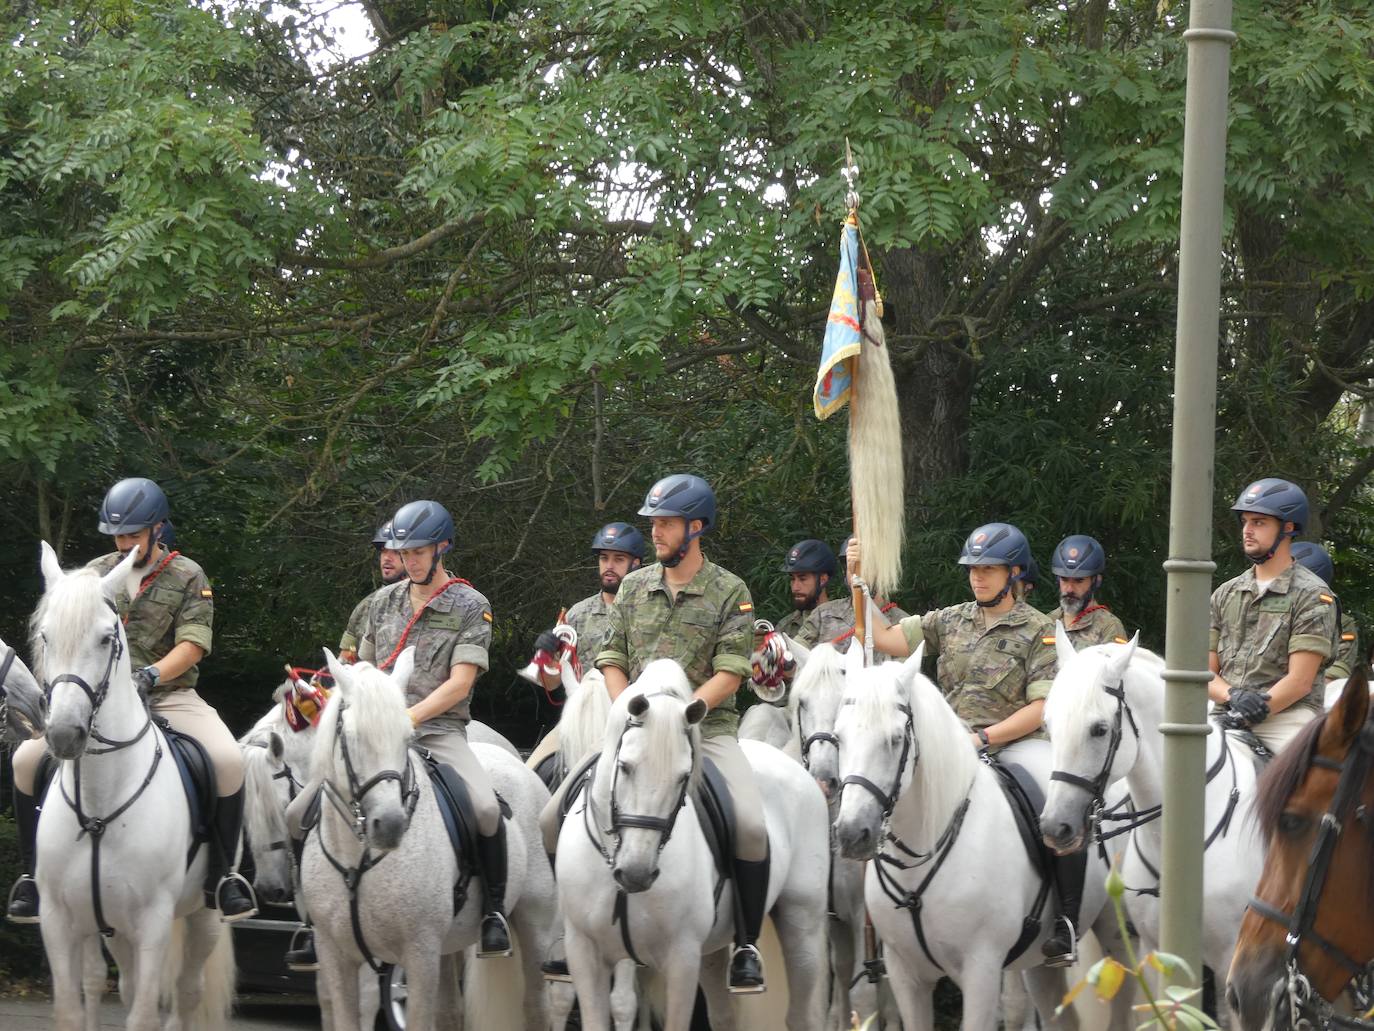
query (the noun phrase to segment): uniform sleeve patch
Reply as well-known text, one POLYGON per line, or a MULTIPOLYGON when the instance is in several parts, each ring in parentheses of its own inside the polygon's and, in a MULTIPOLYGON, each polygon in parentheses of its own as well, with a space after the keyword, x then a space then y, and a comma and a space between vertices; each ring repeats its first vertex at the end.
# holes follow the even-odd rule
POLYGON ((1114 643, 1121 644, 1125 644, 1129 643, 1127 639, 1123 637, 1118 636, 1113 638, 1114 643))
POLYGON ((1344 642, 1354 641, 1356 639, 1356 635, 1353 633, 1343 633, 1341 636, 1341 640, 1344 642))
POLYGON ((753 611, 754 607, 751 602, 745 602, 738 605, 738 611, 742 613, 748 613, 753 611))
POLYGON ((491 623, 493 622, 493 614, 489 611, 483 611, 482 617, 486 622, 491 623))
POLYGON ((1319 599, 1324 603, 1329 605, 1333 603, 1334 599, 1331 595, 1327 594, 1320 594, 1319 599))
POLYGON ((213 596, 213 592, 209 587, 200 589, 200 597, 203 599, 211 599, 213 596))
POLYGON ((1052 634, 1047 636, 1042 636, 1041 641, 1042 645, 1054 645, 1056 638, 1052 634))

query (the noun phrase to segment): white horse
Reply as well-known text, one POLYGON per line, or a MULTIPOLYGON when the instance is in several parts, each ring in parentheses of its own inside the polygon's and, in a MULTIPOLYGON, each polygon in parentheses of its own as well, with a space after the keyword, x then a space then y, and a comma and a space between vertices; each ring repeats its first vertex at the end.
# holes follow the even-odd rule
MULTIPOLYGON (((705 993, 713 1029, 728 1031, 737 1025, 726 983, 733 927, 733 886, 718 884, 715 863, 698 821, 692 791, 699 773, 698 724, 707 712, 705 703, 695 699, 680 665, 667 659, 649 663, 638 680, 614 702, 588 786, 573 804, 559 836, 557 871, 563 898, 578 901, 563 908, 568 961, 581 1005, 583 1027, 603 1031, 610 1025, 608 991, 612 966, 636 955, 666 981, 665 1029, 685 1031, 690 1022, 699 981, 705 993)), ((790 994, 786 1026, 793 1031, 821 1028, 824 1018, 825 901, 829 854, 824 800, 813 782, 797 764, 769 746, 746 740, 740 744, 755 773, 764 804, 771 854, 768 905, 783 948, 790 994)))
MULTIPOLYGON (((326 652, 336 687, 320 720, 312 757, 311 780, 323 783, 319 824, 306 839, 302 861, 302 893, 315 922, 321 1008, 326 1029, 360 1029, 357 970, 366 959, 403 965, 408 981, 407 1028, 429 1031, 440 1016, 456 1018, 455 979, 441 973, 441 960, 476 943, 481 916, 481 891, 474 879, 458 912, 454 914, 455 887, 461 875, 428 776, 410 747, 412 731, 403 693, 414 664, 414 649, 404 651, 389 676, 365 662, 346 667, 326 652)), ((519 944, 524 981, 522 1027, 543 1028, 547 1018, 539 960, 545 954, 556 907, 552 874, 539 848, 537 818, 549 795, 535 775, 498 746, 477 744, 472 748, 514 814, 507 827, 508 879, 506 903, 519 944)), ((480 974, 499 969, 504 960, 478 961, 480 974)))
MULTIPOLYGON (((1047 844, 1063 853, 1091 847, 1105 788, 1124 778, 1134 816, 1124 821, 1140 826, 1109 843, 1111 853, 1124 855, 1120 871, 1127 886, 1126 905, 1146 949, 1158 947, 1160 912, 1158 870, 1161 862, 1162 820, 1144 818, 1160 812, 1163 796, 1163 660, 1132 643, 1099 645, 1075 653, 1061 629, 1056 632, 1059 668, 1046 707, 1055 773, 1041 821, 1047 844)), ((1203 960, 1221 979, 1229 969, 1241 920, 1263 862, 1263 845, 1244 827, 1255 795, 1256 773, 1253 752, 1231 734, 1214 731, 1208 737, 1206 753, 1205 822, 1206 831, 1203 960)), ((1100 829, 1109 834, 1114 823, 1109 816, 1100 829)))
POLYGON ((83 1022, 83 966, 86 1027, 94 1027, 103 971, 90 962, 102 933, 120 971, 120 991, 129 1007, 127 1028, 138 1030, 221 1027, 227 1017, 234 986, 233 948, 216 912, 204 906, 205 848, 199 848, 188 865, 193 843, 189 812, 180 778, 161 730, 153 722, 132 681, 127 642, 113 603, 120 586, 138 587, 134 552, 103 577, 89 570, 64 573, 46 541, 41 548, 46 591, 33 620, 36 665, 51 695, 45 739, 62 766, 45 794, 37 839, 37 880, 42 900, 40 923, 53 978, 55 1027, 60 1031, 75 1031, 83 1022), (165 1023, 159 1019, 159 994, 173 981, 165 1023))
POLYGON ((18 743, 43 734, 46 718, 46 708, 42 691, 30 670, 18 656, 15 649, 0 639, 0 741, 18 743))
MULTIPOLYGON (((1004 967, 1024 974, 1028 989, 1046 1027, 1074 1028, 1078 1020, 1072 1010, 1053 1016, 1065 990, 1064 970, 1044 967, 1040 946, 1052 926, 1053 905, 1046 899, 1038 931, 1009 965, 1004 962, 1023 934, 1023 923, 1041 897, 1043 877, 1026 853, 1013 810, 992 768, 978 759, 967 730, 933 683, 920 673, 923 647, 905 661, 864 668, 852 648, 847 658, 845 694, 835 726, 843 790, 835 831, 841 848, 848 857, 873 857, 866 879, 866 902, 888 953, 887 973, 907 1031, 930 1031, 933 1025, 932 992, 943 974, 962 988, 964 1031, 992 1031, 998 1024, 999 987, 1004 967)), ((1106 868, 1094 860, 1089 865, 1080 914, 1104 942, 1117 942, 1116 923, 1104 905, 1106 868)), ((1128 1027, 1130 999, 1122 992, 1113 1003, 1113 1027, 1128 1027)))

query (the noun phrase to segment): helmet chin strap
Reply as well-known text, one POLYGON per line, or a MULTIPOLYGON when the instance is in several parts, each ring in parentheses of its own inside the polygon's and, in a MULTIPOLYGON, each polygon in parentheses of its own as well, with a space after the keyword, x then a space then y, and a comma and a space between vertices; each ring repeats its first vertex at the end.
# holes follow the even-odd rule
POLYGON ((133 568, 140 569, 144 568, 148 565, 152 558, 155 545, 154 536, 154 527, 150 526, 145 528, 148 535, 147 539, 142 550, 142 555, 133 564, 133 568))
POLYGON ((418 581, 411 578, 411 583, 420 586, 429 586, 432 582, 436 572, 440 564, 442 552, 440 545, 435 544, 435 552, 431 561, 428 573, 424 579, 418 581))
POLYGON ((1285 538, 1296 538, 1298 530, 1289 531, 1283 530, 1281 522, 1281 528, 1275 539, 1274 543, 1268 551, 1261 556, 1255 556, 1243 551, 1249 561, 1256 566, 1262 565, 1274 556, 1285 538))
POLYGON ((975 596, 975 601, 978 606, 982 608, 991 608, 997 606, 1011 592, 1013 585, 1021 577, 1009 574, 1007 581, 1004 586, 995 597, 987 601, 978 600, 975 596))
POLYGON ((683 517, 684 527, 686 531, 683 543, 671 558, 662 560, 662 565, 668 568, 675 568, 687 555, 691 542, 702 535, 706 529, 705 523, 701 530, 694 532, 690 531, 690 519, 683 517))

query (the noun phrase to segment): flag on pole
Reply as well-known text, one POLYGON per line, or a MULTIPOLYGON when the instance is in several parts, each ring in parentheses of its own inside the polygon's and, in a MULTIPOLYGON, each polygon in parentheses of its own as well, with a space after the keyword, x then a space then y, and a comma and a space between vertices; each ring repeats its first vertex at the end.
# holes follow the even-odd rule
POLYGON ((859 244, 857 226, 851 217, 842 226, 839 266, 826 327, 813 399, 815 413, 818 419, 824 420, 848 403, 852 386, 852 373, 849 359, 857 357, 861 350, 862 333, 859 308, 858 257, 859 244))

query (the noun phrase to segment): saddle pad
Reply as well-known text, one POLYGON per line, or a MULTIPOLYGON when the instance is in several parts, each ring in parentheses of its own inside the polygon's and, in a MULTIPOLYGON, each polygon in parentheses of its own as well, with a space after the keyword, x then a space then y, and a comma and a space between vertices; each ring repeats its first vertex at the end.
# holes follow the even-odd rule
POLYGON ((999 782, 1013 811, 1023 844, 1032 863, 1043 878, 1050 873, 1050 860, 1040 832, 1039 815, 1045 805, 1045 797, 1042 789, 1031 774, 1018 763, 993 761, 990 765, 998 775, 999 782))
MULTIPOLYGON (((470 866, 479 834, 477 820, 468 786, 451 766, 441 762, 428 752, 423 752, 422 757, 460 870, 470 866), (465 848, 465 843, 471 843, 471 847, 465 848)), ((497 792, 497 798, 502 818, 509 819, 513 813, 509 805, 497 792)))
POLYGON ((734 829, 735 825, 733 803, 727 784, 718 767, 709 758, 703 757, 699 784, 694 798, 699 823, 708 843, 718 872, 723 879, 730 875, 734 853, 734 829))

